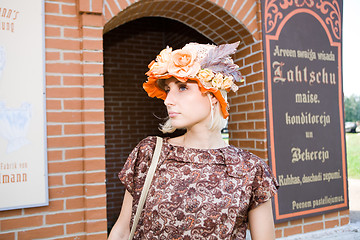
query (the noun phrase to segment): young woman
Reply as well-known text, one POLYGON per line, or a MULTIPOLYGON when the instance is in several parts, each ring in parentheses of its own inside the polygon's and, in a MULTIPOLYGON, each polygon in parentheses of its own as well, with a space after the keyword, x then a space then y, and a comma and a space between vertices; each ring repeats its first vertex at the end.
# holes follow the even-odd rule
MULTIPOLYGON (((278 185, 269 168, 263 161, 253 154, 225 143, 221 135, 221 130, 225 125, 228 116, 226 94, 229 90, 237 91, 237 87, 233 82, 241 79, 238 66, 234 64, 229 55, 234 53, 239 43, 217 46, 192 43, 181 49, 173 51, 169 48, 164 49, 149 66, 148 79, 144 86, 150 97, 162 98, 167 108, 169 119, 160 129, 164 132, 172 132, 177 129, 187 129, 185 134, 175 138, 165 138, 156 171, 133 239, 245 239, 248 226, 253 240, 275 239, 271 202, 271 197, 275 194, 278 185)), ((156 137, 147 137, 138 144, 132 152, 119 176, 120 180, 125 184, 126 190, 120 215, 109 236, 109 240, 128 239, 134 216, 138 205, 141 192, 156 144, 156 137)))

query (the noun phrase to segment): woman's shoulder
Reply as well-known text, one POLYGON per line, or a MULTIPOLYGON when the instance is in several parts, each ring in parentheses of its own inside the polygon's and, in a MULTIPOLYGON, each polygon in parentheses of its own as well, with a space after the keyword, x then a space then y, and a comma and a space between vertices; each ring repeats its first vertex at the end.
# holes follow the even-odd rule
POLYGON ((227 152, 226 160, 226 164, 232 171, 234 175, 242 175, 245 173, 243 172, 250 173, 254 173, 260 171, 266 171, 270 168, 269 167, 265 161, 256 155, 244 149, 233 146, 230 145, 227 152))

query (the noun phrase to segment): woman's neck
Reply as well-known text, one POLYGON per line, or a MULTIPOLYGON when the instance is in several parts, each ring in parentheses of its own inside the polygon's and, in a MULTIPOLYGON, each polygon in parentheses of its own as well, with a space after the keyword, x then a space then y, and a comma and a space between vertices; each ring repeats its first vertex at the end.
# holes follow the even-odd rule
POLYGON ((212 149, 221 148, 227 146, 227 145, 223 139, 220 131, 200 131, 188 130, 185 134, 180 137, 179 137, 178 141, 177 141, 179 145, 190 148, 207 149, 212 149))

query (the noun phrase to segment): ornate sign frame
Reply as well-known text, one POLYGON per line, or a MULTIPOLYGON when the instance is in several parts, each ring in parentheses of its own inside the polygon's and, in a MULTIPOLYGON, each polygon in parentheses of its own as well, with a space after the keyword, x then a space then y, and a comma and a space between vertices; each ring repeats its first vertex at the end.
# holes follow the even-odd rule
POLYGON ((276 222, 305 217, 348 208, 347 175, 345 144, 342 76, 342 0, 285 0, 281 1, 271 0, 263 0, 262 5, 264 59, 267 114, 269 160, 272 170, 280 184, 280 189, 274 200, 274 214, 276 222))

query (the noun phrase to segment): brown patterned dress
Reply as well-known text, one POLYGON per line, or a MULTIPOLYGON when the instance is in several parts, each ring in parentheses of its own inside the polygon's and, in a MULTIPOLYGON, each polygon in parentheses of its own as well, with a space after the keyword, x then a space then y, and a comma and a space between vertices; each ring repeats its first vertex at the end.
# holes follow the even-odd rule
MULTIPOLYGON (((233 146, 215 149, 195 149, 172 145, 165 138, 158 165, 141 217, 133 239, 160 239, 164 240, 179 239, 245 239, 248 222, 248 211, 268 200, 276 193, 278 185, 267 164, 253 154, 233 146)), ((132 220, 136 211, 142 189, 156 143, 156 137, 147 137, 138 144, 131 153, 123 169, 119 174, 119 178, 133 197, 132 220)))

